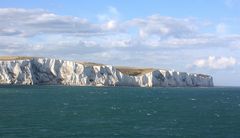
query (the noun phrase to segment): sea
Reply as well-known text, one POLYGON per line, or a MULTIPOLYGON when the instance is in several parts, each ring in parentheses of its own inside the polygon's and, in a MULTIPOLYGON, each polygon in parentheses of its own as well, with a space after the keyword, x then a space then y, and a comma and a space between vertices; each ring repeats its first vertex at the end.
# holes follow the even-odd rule
POLYGON ((149 88, 127 87, 88 87, 66 86, 16 86, 4 85, 0 87, 0 138, 81 138, 161 138, 240 138, 240 87, 223 87, 201 88, 149 88))

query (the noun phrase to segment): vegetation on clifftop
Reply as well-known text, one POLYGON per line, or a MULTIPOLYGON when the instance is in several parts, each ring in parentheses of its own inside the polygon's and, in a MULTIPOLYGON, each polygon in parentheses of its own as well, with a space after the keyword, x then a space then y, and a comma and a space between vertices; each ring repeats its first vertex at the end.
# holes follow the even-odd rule
POLYGON ((13 60, 21 60, 32 59, 32 57, 24 56, 0 56, 0 60, 4 61, 13 60))

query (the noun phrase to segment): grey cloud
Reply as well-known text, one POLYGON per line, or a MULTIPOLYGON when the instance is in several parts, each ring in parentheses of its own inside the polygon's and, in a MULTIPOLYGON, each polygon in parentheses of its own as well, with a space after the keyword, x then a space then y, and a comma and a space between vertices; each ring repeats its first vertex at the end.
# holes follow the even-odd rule
POLYGON ((7 36, 18 35, 22 33, 21 31, 13 29, 9 28, 11 29, 6 28, 2 28, 1 30, 0 28, 0 36, 7 36))
POLYGON ((88 22, 86 19, 82 19, 77 17, 69 16, 62 16, 51 13, 50 12, 38 9, 36 10, 18 9, 12 8, 9 8, 5 9, 0 9, 0 34, 8 36, 9 35, 15 35, 30 36, 35 35, 39 33, 65 33, 82 34, 80 35, 89 34, 94 34, 103 33, 101 27, 98 25, 93 24, 88 22), (5 29, 5 28, 9 28, 10 29, 5 29))
POLYGON ((173 17, 166 17, 158 15, 153 15, 146 18, 140 19, 142 18, 136 18, 131 20, 125 23, 129 26, 138 27, 140 32, 139 32, 141 36, 147 35, 156 35, 160 37, 164 37, 168 36, 175 37, 185 37, 194 34, 198 28, 197 26, 198 25, 193 22, 195 21, 187 18, 185 19, 171 18, 173 17))

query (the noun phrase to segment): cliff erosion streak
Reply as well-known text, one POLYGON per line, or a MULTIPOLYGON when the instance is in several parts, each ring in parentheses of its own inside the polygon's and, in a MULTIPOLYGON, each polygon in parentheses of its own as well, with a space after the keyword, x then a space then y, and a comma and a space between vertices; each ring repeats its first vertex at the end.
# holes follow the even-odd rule
POLYGON ((0 84, 8 84, 31 85, 45 84, 50 85, 64 85, 87 86, 128 86, 151 87, 213 87, 213 79, 211 76, 202 74, 191 74, 183 72, 179 72, 171 70, 153 69, 147 69, 149 70, 131 68, 117 67, 107 65, 77 62, 46 58, 35 58, 37 57, 30 58, 26 58, 0 59, 0 84))

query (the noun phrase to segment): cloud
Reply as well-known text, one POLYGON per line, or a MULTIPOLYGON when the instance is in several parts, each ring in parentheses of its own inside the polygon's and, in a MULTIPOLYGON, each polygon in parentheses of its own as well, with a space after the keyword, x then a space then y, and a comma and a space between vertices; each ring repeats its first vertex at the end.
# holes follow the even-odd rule
POLYGON ((169 36, 174 37, 185 37, 194 34, 197 30, 198 28, 196 24, 194 24, 194 21, 190 19, 186 18, 185 19, 181 19, 169 17, 157 15, 153 15, 146 18, 147 19, 136 18, 131 20, 127 22, 128 26, 138 27, 139 29, 139 34, 142 38, 143 37, 154 35, 161 37, 165 37, 169 36))
POLYGON ((119 22, 120 18, 120 14, 116 7, 112 6, 110 6, 109 5, 108 10, 106 13, 98 14, 97 17, 99 21, 102 25, 101 24, 101 28, 103 31, 112 32, 122 32, 126 29, 123 29, 123 25, 122 27, 119 22))
MULTIPOLYGON (((231 43, 240 38, 240 35, 220 37, 214 34, 204 34, 199 32, 202 23, 195 19, 191 18, 176 18, 158 15, 158 14, 149 16, 145 18, 136 18, 124 21, 118 20, 119 12, 114 6, 110 6, 103 22, 96 23, 92 23, 85 19, 79 17, 58 15, 42 9, 29 9, 7 8, 0 9, 0 36, 15 37, 33 37, 41 35, 65 35, 72 36, 72 38, 77 39, 83 37, 91 39, 100 45, 108 45, 109 39, 114 43, 113 47, 120 47, 124 44, 118 42, 121 41, 127 41, 131 40, 131 42, 126 43, 125 47, 132 47, 136 44, 136 47, 153 48, 180 48, 211 47, 217 46, 220 47, 228 47, 231 43), (117 36, 112 39, 112 35, 117 36), (101 35, 105 36, 98 39, 101 35), (124 40, 121 37, 125 35, 124 40), (135 29, 135 33, 131 31, 135 29)), ((222 33, 226 31, 226 24, 221 23, 216 26, 218 32, 222 33)))
POLYGON ((230 44, 231 48, 236 49, 240 49, 240 40, 234 40, 236 41, 232 41, 230 44))
POLYGON ((99 15, 98 20, 94 23, 80 17, 60 15, 41 9, 24 9, 10 8, 0 9, 0 55, 16 55, 43 56, 61 58, 72 59, 79 59, 88 61, 119 65, 142 66, 149 66, 169 68, 182 69, 188 64, 193 63, 192 59, 198 59, 201 57, 211 55, 213 52, 216 57, 208 59, 201 59, 194 62, 194 67, 201 68, 229 68, 234 67, 234 59, 237 61, 239 53, 236 49, 240 48, 239 47, 240 34, 230 34, 218 35, 216 32, 216 25, 219 32, 225 32, 225 26, 221 23, 206 25, 206 23, 194 18, 179 18, 164 16, 157 14, 144 17, 125 20, 120 20, 120 13, 115 7, 109 7, 106 13, 99 15), (206 29, 213 32, 204 33, 205 27, 211 27, 206 29), (222 54, 227 57, 221 57, 222 54), (236 58, 231 59, 231 56, 236 58))
POLYGON ((112 6, 109 6, 107 12, 106 13, 98 14, 97 17, 99 21, 104 22, 111 20, 119 20, 119 18, 120 14, 116 7, 112 6))
POLYGON ((112 30, 117 29, 118 25, 118 24, 115 20, 111 20, 107 22, 103 25, 103 30, 112 30))
POLYGON ((219 23, 216 27, 216 32, 220 34, 222 34, 226 33, 227 29, 227 26, 223 23, 219 23))
POLYGON ((237 64, 237 60, 235 58, 231 57, 220 57, 210 56, 206 59, 200 59, 196 60, 193 64, 195 67, 202 68, 218 69, 224 69, 232 67, 236 65, 237 64))
POLYGON ((78 34, 83 35, 103 33, 101 28, 97 25, 90 23, 85 19, 80 18, 71 16, 61 16, 44 10, 38 9, 29 9, 7 8, 3 8, 1 9, 0 10, 0 35, 6 35, 4 36, 12 35, 27 36, 31 36, 36 35, 40 33, 55 33, 78 34))
POLYGON ((21 31, 13 29, 14 28, 1 28, 0 31, 0 36, 5 36, 18 35, 22 33, 21 31))
POLYGON ((120 14, 116 7, 110 6, 109 5, 108 9, 111 14, 117 16, 120 14))

